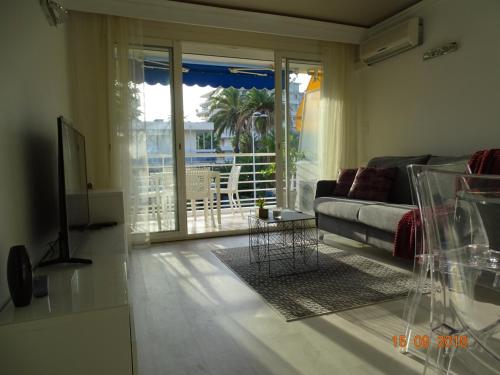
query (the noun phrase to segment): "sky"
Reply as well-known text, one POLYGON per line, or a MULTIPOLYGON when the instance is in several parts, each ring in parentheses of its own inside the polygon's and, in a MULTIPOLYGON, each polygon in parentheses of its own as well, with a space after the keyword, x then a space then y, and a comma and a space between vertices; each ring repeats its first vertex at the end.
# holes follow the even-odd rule
MULTIPOLYGON (((170 86, 164 86, 160 84, 152 85, 145 84, 141 86, 144 90, 145 100, 140 109, 145 115, 145 121, 153 121, 157 119, 168 120, 172 112, 171 105, 170 86)), ((216 88, 208 86, 204 87, 183 85, 183 95, 184 117, 186 121, 197 122, 206 121, 198 116, 196 111, 201 109, 201 105, 206 99, 201 97, 216 88)), ((292 74, 290 78, 300 83, 299 92, 304 92, 311 77, 306 74, 292 74)))
MULTIPOLYGON (((160 84, 152 85, 144 84, 145 105, 141 106, 140 110, 145 113, 146 121, 152 121, 157 119, 168 120, 171 114, 171 105, 170 86, 164 86, 160 84)), ((203 95, 215 89, 209 86, 204 87, 183 85, 183 90, 184 116, 185 120, 195 122, 204 121, 197 116, 197 110, 201 109, 200 105, 207 99, 200 97, 203 95)))

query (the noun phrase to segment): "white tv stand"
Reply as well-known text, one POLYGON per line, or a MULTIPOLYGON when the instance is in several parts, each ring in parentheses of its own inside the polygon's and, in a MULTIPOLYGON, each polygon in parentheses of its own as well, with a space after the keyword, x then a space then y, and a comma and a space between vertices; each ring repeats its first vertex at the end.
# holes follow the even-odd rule
MULTIPOLYGON (((107 218, 115 218, 121 221, 117 226, 90 231, 87 240, 76 256, 93 260, 93 265, 58 265, 36 269, 36 274, 47 274, 49 278, 49 296, 42 298, 33 298, 31 305, 21 308, 15 308, 11 302, 0 314, 0 371, 2 375, 35 374, 109 375, 114 374, 126 375, 133 374, 133 359, 135 351, 133 344, 133 323, 129 301, 127 283, 127 253, 125 228, 123 222, 123 203, 120 212, 107 218)), ((111 193, 111 199, 123 199, 120 192, 111 193)), ((92 195, 102 197, 97 193, 93 193, 90 198, 92 207, 92 195)))

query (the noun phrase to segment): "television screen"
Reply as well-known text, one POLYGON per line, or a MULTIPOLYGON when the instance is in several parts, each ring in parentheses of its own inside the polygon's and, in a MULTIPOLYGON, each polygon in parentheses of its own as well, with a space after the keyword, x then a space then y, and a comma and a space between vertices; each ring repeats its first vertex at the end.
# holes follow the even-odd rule
POLYGON ((86 230, 90 220, 86 165, 85 140, 83 135, 66 122, 62 116, 57 118, 58 130, 58 163, 60 231, 58 240, 59 254, 53 259, 45 260, 44 258, 51 253, 53 246, 38 265, 43 266, 60 263, 75 263, 92 264, 91 260, 72 257, 86 240, 86 230))
POLYGON ((70 261, 86 239, 86 235, 84 231, 89 224, 89 207, 87 181, 85 142, 84 136, 71 126, 62 117, 58 117, 59 146, 59 179, 60 201, 60 220, 61 224, 60 243, 60 256, 62 260, 66 262, 70 261))
POLYGON ((67 222, 69 230, 76 229, 84 229, 89 223, 89 209, 87 183, 85 153, 85 141, 83 136, 77 131, 63 121, 61 129, 64 172, 64 187, 66 203, 67 222))

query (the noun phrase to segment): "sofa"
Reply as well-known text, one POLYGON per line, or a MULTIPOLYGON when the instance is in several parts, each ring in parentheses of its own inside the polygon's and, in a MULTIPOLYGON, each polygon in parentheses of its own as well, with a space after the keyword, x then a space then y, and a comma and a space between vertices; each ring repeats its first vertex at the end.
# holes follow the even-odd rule
POLYGON ((322 231, 335 234, 393 252, 393 244, 399 221, 409 211, 415 208, 412 202, 410 182, 408 175, 407 166, 413 164, 439 165, 448 164, 462 165, 465 172, 470 156, 447 157, 443 156, 421 155, 419 156, 392 156, 376 157, 367 162, 367 167, 382 168, 393 168, 397 170, 391 185, 387 200, 383 202, 377 201, 363 200, 334 196, 337 181, 329 180, 320 180, 317 184, 314 207, 318 228, 322 231))

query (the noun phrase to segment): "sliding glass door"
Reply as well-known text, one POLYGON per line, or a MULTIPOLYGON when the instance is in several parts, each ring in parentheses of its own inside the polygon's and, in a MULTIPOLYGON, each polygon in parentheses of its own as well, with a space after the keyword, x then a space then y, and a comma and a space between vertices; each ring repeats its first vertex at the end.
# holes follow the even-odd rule
POLYGON ((284 59, 283 64, 285 82, 282 100, 284 119, 282 128, 285 147, 283 155, 284 167, 284 200, 287 207, 293 209, 312 214, 316 184, 319 177, 318 137, 320 122, 319 118, 320 110, 320 92, 322 73, 321 63, 317 62, 284 59))
POLYGON ((131 51, 135 79, 133 90, 135 98, 132 110, 133 124, 130 135, 131 174, 131 196, 130 207, 132 232, 137 236, 158 233, 180 233, 179 217, 177 165, 177 154, 174 110, 172 48, 155 49, 135 50, 131 51), (140 59, 133 58, 140 55, 140 59))
POLYGON ((230 56, 235 50, 222 46, 213 46, 212 51, 221 55, 193 53, 197 48, 191 48, 191 52, 182 54, 183 78, 183 113, 185 154, 186 198, 188 235, 205 235, 211 233, 226 233, 247 229, 248 215, 255 213, 257 200, 264 200, 268 208, 276 205, 275 156, 275 123, 274 119, 275 89, 272 51, 238 49, 238 56, 230 56))
POLYGON ((216 232, 223 233, 245 229, 248 215, 254 212, 258 200, 262 199, 268 207, 276 206, 276 151, 274 106, 275 102, 275 77, 271 51, 244 51, 249 57, 236 57, 182 53, 180 43, 174 43, 171 48, 143 50, 143 77, 137 85, 137 120, 135 125, 131 152, 133 152, 135 189, 131 203, 134 233, 148 233, 153 241, 185 238, 191 235, 203 235, 216 232), (256 52, 265 58, 253 59, 256 52))
POLYGON ((149 234, 152 240, 181 239, 193 234, 200 235, 216 232, 223 233, 246 228, 246 216, 254 212, 257 199, 263 199, 267 207, 280 206, 311 213, 318 173, 318 136, 320 89, 322 71, 320 63, 315 62, 276 58, 274 64, 271 60, 200 55, 182 53, 181 42, 174 42, 171 47, 141 49, 141 61, 135 67, 142 76, 135 84, 134 88, 137 98, 130 151, 132 158, 131 222, 134 234, 149 234), (275 69, 278 61, 284 63, 275 69))

